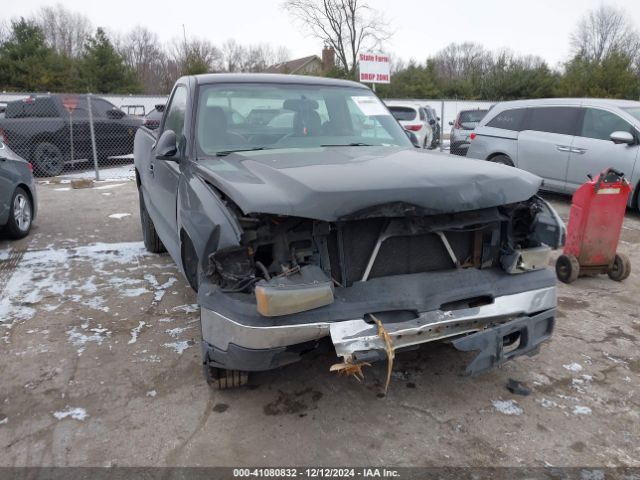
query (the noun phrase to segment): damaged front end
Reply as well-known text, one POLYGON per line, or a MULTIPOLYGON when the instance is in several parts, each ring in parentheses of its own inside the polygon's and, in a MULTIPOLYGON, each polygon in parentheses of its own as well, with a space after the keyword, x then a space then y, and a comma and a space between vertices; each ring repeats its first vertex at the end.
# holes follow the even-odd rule
POLYGON ((355 213, 331 222, 299 217, 261 214, 245 214, 228 202, 242 233, 240 244, 210 253, 199 293, 201 307, 205 362, 214 367, 238 370, 265 370, 293 362, 327 336, 346 365, 389 358, 389 348, 395 351, 438 340, 450 339, 458 350, 481 350, 477 358, 468 368, 468 373, 477 373, 516 356, 535 353, 541 342, 549 338, 553 329, 556 303, 555 276, 546 268, 550 251, 563 245, 565 232, 563 222, 545 201, 536 196, 523 202, 473 211, 434 215, 418 207, 402 203, 388 204, 355 213), (383 327, 385 339, 378 334, 383 327))

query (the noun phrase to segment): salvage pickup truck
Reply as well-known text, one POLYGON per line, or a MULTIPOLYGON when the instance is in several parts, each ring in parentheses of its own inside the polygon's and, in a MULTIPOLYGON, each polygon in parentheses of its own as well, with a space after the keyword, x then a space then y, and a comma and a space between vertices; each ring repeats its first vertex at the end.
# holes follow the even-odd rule
MULTIPOLYGON (((4 117, 0 117, 0 139, 19 155, 33 164, 35 174, 41 176, 58 176, 67 164, 94 159, 91 141, 88 95, 48 94, 32 96, 7 103, 4 117)), ((111 156, 131 155, 133 149, 133 140, 137 129, 142 123, 141 119, 128 115, 111 103, 101 98, 91 97, 91 101, 97 157, 100 162, 111 156)))
POLYGON ((293 75, 211 74, 183 77, 176 82, 158 130, 140 129, 135 136, 134 155, 144 242, 150 252, 168 251, 198 294, 201 314, 203 364, 207 381, 223 389, 247 383, 247 372, 271 369, 297 361, 322 342, 331 342, 344 367, 358 369, 363 363, 387 359, 392 353, 447 338, 457 350, 480 352, 466 369, 472 375, 520 355, 537 353, 541 343, 551 337, 556 313, 556 279, 547 267, 549 252, 563 244, 566 228, 552 207, 536 195, 542 182, 537 176, 508 166, 451 157, 415 149, 403 129, 373 92, 363 85, 349 81, 293 75), (266 108, 277 112, 266 122, 248 121, 266 108), (244 121, 229 121, 229 110, 236 111, 244 121))

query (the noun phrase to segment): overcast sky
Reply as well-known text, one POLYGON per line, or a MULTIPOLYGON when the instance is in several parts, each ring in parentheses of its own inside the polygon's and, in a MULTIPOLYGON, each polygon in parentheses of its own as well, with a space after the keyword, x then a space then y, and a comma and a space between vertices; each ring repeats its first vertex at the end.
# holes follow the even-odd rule
MULTIPOLYGON (((474 41, 492 49, 509 48, 518 53, 540 55, 553 66, 567 59, 569 52, 569 36, 579 18, 588 10, 602 4, 602 0, 554 0, 516 1, 499 0, 407 1, 369 0, 369 4, 384 14, 395 33, 385 50, 406 60, 412 58, 422 61, 451 42, 474 41)), ((317 40, 306 36, 281 7, 281 0, 215 0, 203 1, 187 0, 175 1, 153 0, 149 1, 129 0, 66 0, 62 3, 69 9, 84 13, 95 25, 122 32, 141 24, 157 32, 163 41, 182 36, 183 23, 188 36, 206 37, 217 45, 232 37, 242 43, 267 43, 286 46, 294 58, 320 53, 322 46, 317 40)), ((0 13, 0 19, 31 15, 41 6, 56 3, 37 0, 4 1, 0 13)), ((625 8, 635 24, 640 28, 640 11, 637 0, 613 0, 604 3, 625 8)))

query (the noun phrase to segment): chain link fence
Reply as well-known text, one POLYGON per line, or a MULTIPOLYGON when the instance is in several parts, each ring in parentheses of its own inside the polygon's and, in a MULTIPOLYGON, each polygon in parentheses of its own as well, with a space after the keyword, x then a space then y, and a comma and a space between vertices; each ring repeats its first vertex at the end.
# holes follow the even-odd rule
POLYGON ((133 177, 133 145, 136 132, 141 127, 158 128, 166 97, 110 97, 82 94, 0 94, 0 140, 19 155, 32 163, 35 175, 39 177, 55 177, 60 176, 102 179, 133 177))
MULTIPOLYGON (((143 127, 154 129, 159 127, 167 96, 129 96, 72 94, 0 94, 0 140, 32 164, 36 175, 42 177, 90 178, 98 180, 128 178, 133 178, 133 143, 137 129, 143 127)), ((390 105, 409 105, 417 108, 411 121, 402 121, 403 117, 398 118, 405 128, 419 129, 420 141, 425 147, 464 156, 469 144, 470 133, 494 102, 471 101, 454 99, 384 99, 390 105)), ((406 116, 407 112, 397 107, 399 113, 406 116)))

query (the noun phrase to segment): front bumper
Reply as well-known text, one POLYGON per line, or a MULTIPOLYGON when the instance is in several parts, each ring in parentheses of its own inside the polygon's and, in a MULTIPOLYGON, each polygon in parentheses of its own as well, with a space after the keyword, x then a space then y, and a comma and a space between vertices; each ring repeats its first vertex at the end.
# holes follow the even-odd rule
MULTIPOLYGON (((341 320, 324 320, 321 315, 307 319, 299 314, 285 321, 263 317, 260 323, 251 318, 231 317, 228 311, 223 312, 214 305, 201 301, 201 312, 204 360, 214 366, 230 369, 253 371, 272 369, 298 360, 302 352, 311 348, 316 341, 330 336, 337 354, 349 362, 372 361, 386 358, 384 340, 378 336, 376 325, 364 320, 369 316, 363 315, 341 320)), ((480 350, 479 359, 469 366, 468 373, 477 373, 516 356, 535 353, 540 343, 549 338, 553 329, 557 301, 555 285, 548 285, 542 287, 498 296, 492 295, 489 303, 477 307, 449 310, 438 308, 427 309, 417 314, 417 318, 394 322, 383 322, 395 350, 438 340, 458 338, 452 343, 460 350, 480 350), (504 345, 517 337, 518 346, 508 351, 503 350, 504 345)), ((538 271, 510 277, 511 281, 517 283, 529 275, 533 279, 538 271)), ((433 292, 436 297, 444 292, 433 292)))

